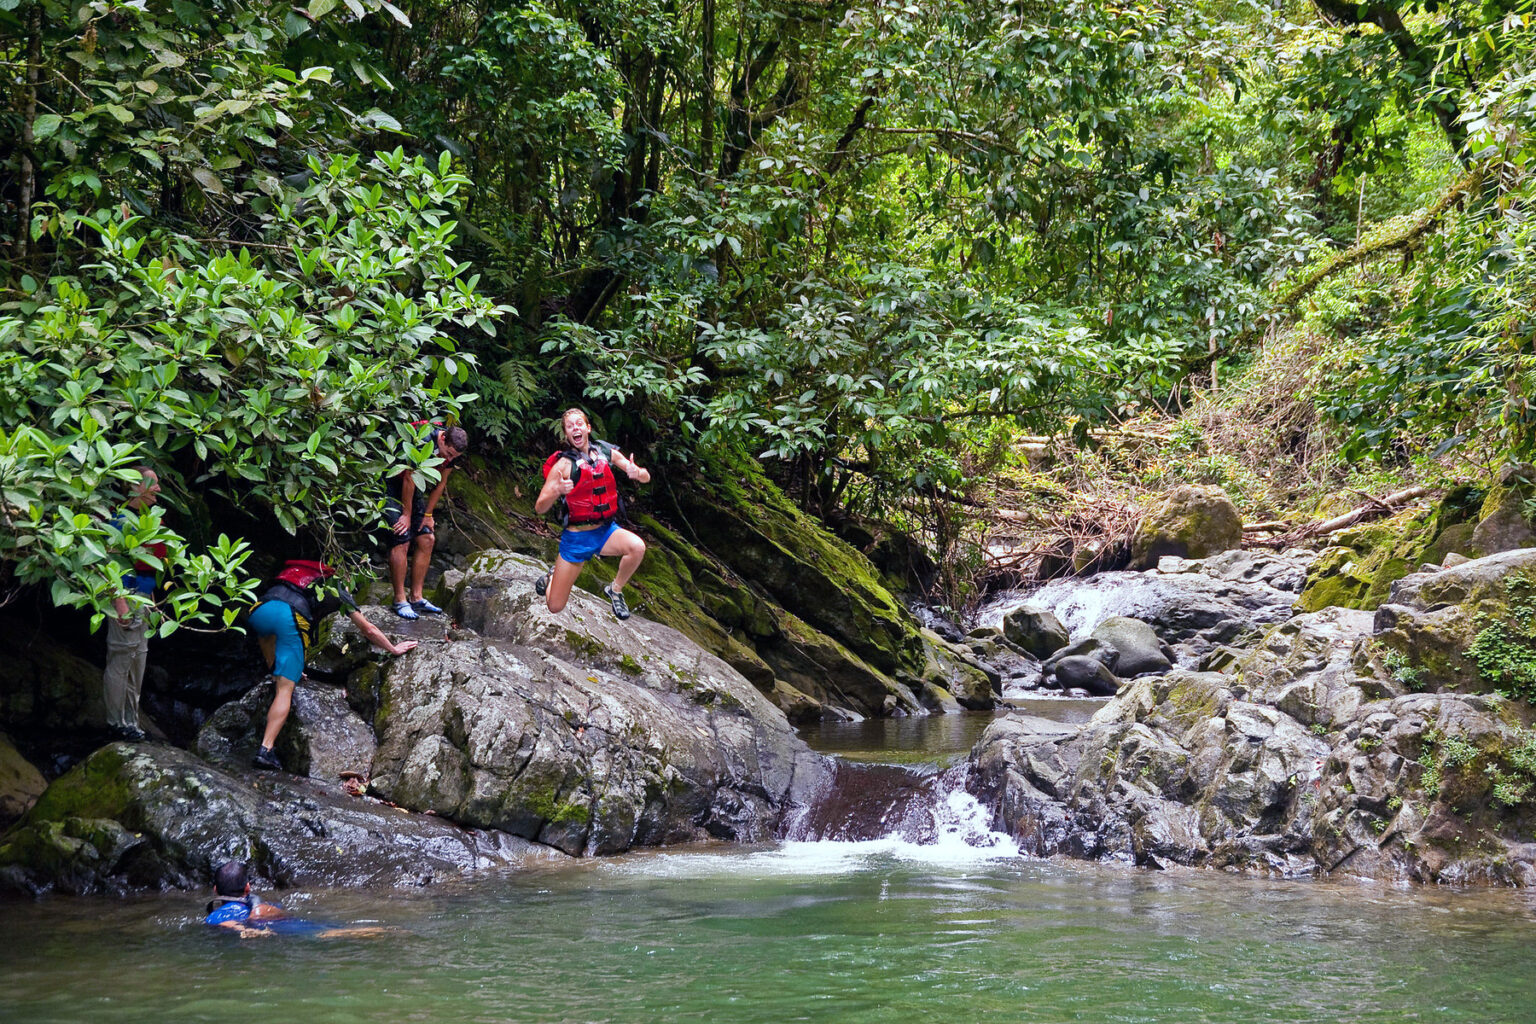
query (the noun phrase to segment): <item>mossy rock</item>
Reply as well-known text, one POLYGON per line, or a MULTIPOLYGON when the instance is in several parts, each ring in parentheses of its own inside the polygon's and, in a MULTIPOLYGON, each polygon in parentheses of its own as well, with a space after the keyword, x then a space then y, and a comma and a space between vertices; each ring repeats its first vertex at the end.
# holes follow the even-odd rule
POLYGON ((1468 485, 1454 489, 1429 510, 1407 509, 1387 519, 1342 531, 1334 537, 1335 545, 1323 551, 1309 569, 1307 579, 1296 605, 1300 611, 1313 612, 1329 607, 1374 610, 1389 598, 1392 585, 1428 562, 1439 564, 1468 533, 1468 521, 1475 515, 1482 492, 1468 485))
POLYGON ((724 465, 667 490, 678 498, 677 513, 700 545, 738 577, 748 579, 799 618, 851 650, 875 669, 888 674, 902 669, 920 673, 925 656, 917 625, 884 584, 879 571, 859 552, 827 531, 795 507, 764 475, 754 461, 721 455, 724 465))
POLYGON ((1185 485, 1176 488, 1142 518, 1136 529, 1131 546, 1131 567, 1141 569, 1154 569, 1163 556, 1201 558, 1239 547, 1242 541, 1242 521, 1236 506, 1220 487, 1185 485))
POLYGON ((1483 500, 1477 524, 1470 542, 1478 556, 1536 546, 1536 524, 1529 513, 1531 500, 1536 497, 1536 468, 1528 464, 1517 464, 1504 467, 1483 500))

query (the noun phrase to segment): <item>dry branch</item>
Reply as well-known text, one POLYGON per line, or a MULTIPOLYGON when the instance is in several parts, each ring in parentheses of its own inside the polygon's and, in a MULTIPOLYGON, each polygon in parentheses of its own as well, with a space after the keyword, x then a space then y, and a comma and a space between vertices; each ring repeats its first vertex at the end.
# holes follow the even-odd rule
POLYGON ((1282 535, 1260 543, 1277 548, 1290 546, 1301 541, 1338 532, 1366 519, 1388 514, 1395 508, 1430 493, 1430 487, 1417 485, 1388 495, 1379 499, 1372 497, 1364 504, 1342 515, 1320 522, 1304 526, 1290 533, 1282 535))

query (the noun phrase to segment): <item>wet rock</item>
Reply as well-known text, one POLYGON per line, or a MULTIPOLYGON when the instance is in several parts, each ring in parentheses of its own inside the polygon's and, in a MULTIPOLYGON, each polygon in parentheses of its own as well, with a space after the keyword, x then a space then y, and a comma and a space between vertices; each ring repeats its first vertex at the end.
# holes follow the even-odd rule
POLYGON ((1069 656, 1056 661, 1052 670, 1056 682, 1063 688, 1079 688, 1094 696, 1104 696, 1113 695, 1119 687, 1119 680, 1103 663, 1095 658, 1084 656, 1069 656))
POLYGON ((1095 627, 1091 636, 1116 654, 1113 664, 1116 674, 1124 678, 1130 678, 1141 674, 1165 672, 1173 666, 1151 625, 1140 620, 1123 616, 1117 616, 1106 620, 1095 627))
POLYGON ((403 806, 434 812, 466 824, 500 829, 575 853, 607 853, 710 836, 747 840, 769 837, 787 811, 807 804, 830 778, 830 767, 795 735, 781 713, 737 672, 675 631, 637 616, 620 624, 603 603, 578 590, 564 613, 552 616, 531 590, 541 565, 505 552, 489 552, 470 564, 455 600, 462 621, 486 634, 486 640, 420 647, 385 666, 380 687, 380 746, 374 762, 373 789, 403 806))
POLYGON ((1242 541, 1242 520, 1236 506, 1221 488, 1190 485, 1177 487, 1143 517, 1136 530, 1131 543, 1131 566, 1140 569, 1155 569, 1160 558, 1170 555, 1185 558, 1201 558, 1239 547, 1242 541))
POLYGON ((1246 636, 1255 639, 1265 627, 1290 618, 1296 594, 1274 584, 1293 586, 1311 555, 1300 551, 1259 559, 1232 559, 1219 563, 1218 576, 1190 569, 1202 563, 1166 560, 1168 571, 1102 573, 1089 578, 1051 581, 1027 595, 1006 595, 982 609, 977 618, 979 626, 999 627, 1014 608, 1026 603, 1052 612, 1076 640, 1089 636, 1100 623, 1120 615, 1146 622, 1163 642, 1180 645, 1180 666, 1191 668, 1200 657, 1221 645, 1229 645, 1246 636))
MULTIPOLYGON (((376 748, 374 732, 349 704, 344 690, 329 684, 302 681, 295 686, 289 717, 274 749, 288 772, 334 783, 344 772, 368 777, 376 748)), ((246 770, 262 736, 274 689, 268 682, 215 712, 198 734, 196 752, 207 761, 226 770, 246 770)))
POLYGON ((994 706, 995 695, 1001 692, 1001 674, 978 660, 968 649, 948 641, 937 634, 925 631, 924 638, 927 642, 927 660, 918 684, 942 691, 944 695, 951 695, 951 702, 957 705, 956 709, 989 710, 994 706))
POLYGON ((1407 603, 1369 612, 1334 608, 1301 616, 1268 631, 1251 651, 1238 653, 1219 673, 1179 671, 1129 682, 1084 727, 1063 735, 996 722, 972 752, 970 786, 1027 850, 1159 866, 1181 864, 1294 875, 1339 873, 1387 879, 1518 884, 1536 880, 1536 845, 1520 840, 1534 823, 1524 797, 1536 789, 1536 716, 1525 703, 1465 692, 1411 693, 1403 679, 1391 677, 1418 667, 1402 659, 1384 665, 1372 628, 1387 628, 1497 598, 1507 574, 1536 559, 1534 550, 1402 581, 1393 594, 1407 603))
POLYGON ((8 826, 29 809, 46 788, 47 783, 40 771, 20 754, 7 736, 0 732, 0 831, 8 826))
POLYGON ((1069 638, 1068 632, 1056 615, 1050 611, 1037 605, 1025 603, 1012 608, 1001 617, 1001 627, 1007 639, 1029 654, 1037 658, 1046 658, 1065 645, 1069 638))
POLYGON ((25 891, 114 892, 146 888, 200 889, 211 885, 212 870, 226 858, 250 860, 259 876, 279 886, 421 885, 445 876, 518 863, 551 853, 504 834, 466 829, 433 816, 408 814, 373 799, 351 797, 312 781, 273 774, 241 775, 223 771, 187 753, 161 744, 113 744, 101 749, 53 783, 24 819, 0 840, 0 888, 25 891))
POLYGON ((1097 637, 1089 636, 1074 642, 1060 649, 1043 663, 1047 670, 1053 669, 1056 663, 1067 657, 1090 657, 1099 661, 1112 671, 1115 671, 1119 660, 1119 652, 1097 637))

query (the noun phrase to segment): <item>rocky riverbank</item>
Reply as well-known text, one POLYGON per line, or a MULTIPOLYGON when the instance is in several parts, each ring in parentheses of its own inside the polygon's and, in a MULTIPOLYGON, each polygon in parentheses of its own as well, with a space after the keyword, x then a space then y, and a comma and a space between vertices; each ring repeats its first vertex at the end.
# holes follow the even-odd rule
MULTIPOLYGON (((739 673, 671 628, 637 617, 619 625, 600 601, 578 591, 566 613, 550 616, 531 588, 543 565, 514 553, 488 552, 448 580, 460 629, 439 624, 417 649, 397 659, 378 661, 350 625, 335 630, 318 660, 341 685, 306 680, 297 690, 292 721, 278 750, 297 778, 249 770, 269 694, 263 687, 218 711, 200 731, 194 754, 163 743, 107 745, 60 777, 0 843, 0 884, 18 890, 117 891, 131 888, 206 885, 212 867, 229 856, 250 859, 262 875, 279 884, 419 884, 446 873, 515 863, 540 851, 584 855, 712 837, 741 841, 770 837, 785 814, 811 804, 831 780, 831 764, 805 747, 780 712, 739 673)), ((382 609, 368 609, 379 623, 391 626, 382 609)))
MULTIPOLYGON (((1157 866, 1179 864, 1302 875, 1335 873, 1432 882, 1536 883, 1535 812, 1527 798, 1536 786, 1536 738, 1529 701, 1536 683, 1529 612, 1536 597, 1536 549, 1521 549, 1407 575, 1391 585, 1389 600, 1375 611, 1334 608, 1297 615, 1264 630, 1236 630, 1217 621, 1214 634, 1191 633, 1178 668, 1126 681, 1089 724, 1075 729, 1021 715, 994 722, 971 755, 972 789, 1028 851, 1157 866)), ((1236 553, 1220 563, 1226 571, 1243 562, 1236 553)), ((1151 615, 1166 630, 1176 620, 1151 615)))

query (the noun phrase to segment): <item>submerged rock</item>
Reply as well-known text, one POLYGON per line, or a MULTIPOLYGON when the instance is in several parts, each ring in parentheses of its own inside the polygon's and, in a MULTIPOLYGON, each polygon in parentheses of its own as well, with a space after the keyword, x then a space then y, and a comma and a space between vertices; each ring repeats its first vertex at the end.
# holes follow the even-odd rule
POLYGON ((406 814, 377 800, 347 796, 337 788, 278 774, 232 774, 163 744, 108 744, 55 782, 21 822, 0 840, 0 887, 23 891, 118 892, 138 888, 203 888, 212 885, 212 870, 225 859, 248 859, 258 876, 280 886, 420 885, 449 874, 517 863, 541 855, 537 846, 509 835, 468 829, 432 816, 406 814))

